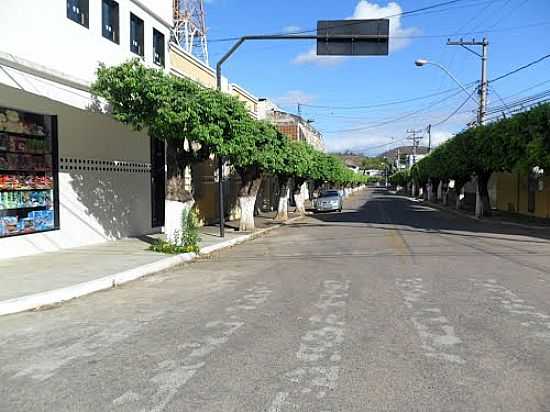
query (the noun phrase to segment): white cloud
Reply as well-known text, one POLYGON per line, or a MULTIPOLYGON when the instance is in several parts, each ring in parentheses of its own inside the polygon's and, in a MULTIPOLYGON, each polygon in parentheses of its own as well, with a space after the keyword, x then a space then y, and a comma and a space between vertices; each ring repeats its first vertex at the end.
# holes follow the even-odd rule
POLYGON ((449 131, 438 131, 436 132, 432 132, 432 147, 435 147, 443 143, 448 140, 455 135, 453 133, 449 131))
POLYGON ((343 61, 345 57, 335 56, 317 56, 317 51, 315 46, 309 50, 300 54, 293 59, 291 63, 298 64, 315 64, 323 66, 333 66, 337 65, 343 61))
POLYGON ((299 26, 294 25, 284 26, 283 31, 285 33, 293 33, 301 31, 303 29, 299 26))
MULTIPOLYGON (((357 4, 353 15, 347 19, 372 19, 385 18, 389 16, 390 23, 390 38, 389 47, 391 52, 404 48, 409 45, 411 40, 407 37, 419 32, 417 28, 412 27, 408 28, 403 27, 400 14, 402 11, 401 6, 395 2, 389 2, 386 6, 382 6, 372 3, 367 0, 360 0, 357 4)), ((326 66, 336 65, 346 59, 342 57, 322 56, 317 56, 315 47, 296 56, 292 61, 295 64, 316 64, 326 66)))
POLYGON ((305 92, 301 90, 289 90, 285 95, 273 98, 274 102, 282 106, 295 105, 299 103, 305 104, 309 104, 315 101, 316 97, 305 92))
POLYGON ((390 2, 384 7, 370 2, 366 0, 361 0, 357 5, 354 13, 351 19, 371 19, 384 18, 388 16, 395 16, 393 17, 389 17, 390 23, 390 40, 389 44, 390 48, 390 52, 406 47, 410 43, 410 39, 405 37, 418 33, 418 29, 413 27, 405 28, 402 25, 401 16, 398 15, 402 13, 402 7, 395 2, 390 2))

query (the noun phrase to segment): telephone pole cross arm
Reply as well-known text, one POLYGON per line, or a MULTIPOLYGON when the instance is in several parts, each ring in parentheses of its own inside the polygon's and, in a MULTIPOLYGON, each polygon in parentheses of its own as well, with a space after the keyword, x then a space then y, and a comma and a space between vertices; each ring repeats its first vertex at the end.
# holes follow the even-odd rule
POLYGON ((484 37, 482 41, 478 41, 474 39, 467 41, 461 39, 457 41, 448 40, 447 45, 454 46, 460 46, 472 53, 481 58, 482 65, 481 66, 481 77, 479 107, 477 119, 479 125, 484 125, 487 112, 488 92, 488 79, 487 75, 488 55, 488 47, 489 43, 487 39, 484 37), (467 46, 481 46, 481 53, 474 50, 467 46))

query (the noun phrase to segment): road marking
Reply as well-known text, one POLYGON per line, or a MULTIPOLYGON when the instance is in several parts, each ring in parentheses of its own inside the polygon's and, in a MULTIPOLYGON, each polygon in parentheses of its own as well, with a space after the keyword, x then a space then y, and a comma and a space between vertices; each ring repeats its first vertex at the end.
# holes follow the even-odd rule
POLYGON ((541 338, 550 339, 550 315, 536 310, 535 306, 527 303, 511 290, 499 284, 496 279, 490 279, 483 281, 472 279, 475 285, 484 287, 490 294, 490 299, 498 303, 500 307, 519 320, 521 325, 534 331, 534 336, 541 338))
POLYGON ((426 301, 426 296, 428 293, 424 287, 422 278, 412 278, 408 279, 397 279, 396 284, 402 295, 405 306, 413 312, 410 319, 415 328, 421 343, 421 347, 424 351, 425 356, 457 364, 464 364, 465 360, 455 353, 462 343, 462 341, 456 334, 454 328, 446 317, 441 315, 441 309, 426 301))
POLYGON ((52 343, 45 338, 42 343, 32 348, 32 355, 26 359, 18 360, 13 364, 2 365, 0 368, 1 372, 14 373, 12 379, 28 377, 38 381, 44 381, 52 377, 62 368, 73 362, 77 361, 83 358, 91 358, 111 347, 138 333, 148 323, 161 317, 162 312, 156 312, 131 321, 123 320, 117 321, 106 326, 101 325, 101 327, 93 326, 82 329, 86 336, 71 344, 64 346, 55 342, 49 347, 44 347, 52 343))
POLYGON ((276 394, 268 410, 270 412, 280 412, 290 408, 294 410, 303 410, 300 406, 306 396, 317 401, 325 398, 327 393, 336 389, 340 369, 339 364, 342 359, 341 348, 345 338, 345 318, 347 301, 350 282, 328 280, 323 282, 323 289, 318 302, 315 306, 319 311, 309 318, 310 327, 302 337, 296 357, 300 363, 299 367, 285 374, 290 389, 286 391, 281 391, 276 394))
MULTIPOLYGON (((266 302, 272 291, 263 285, 259 284, 247 290, 245 294, 224 310, 224 319, 209 322, 204 325, 206 336, 202 337, 198 341, 185 342, 177 347, 176 351, 186 353, 185 356, 162 361, 157 366, 157 372, 149 381, 154 384, 154 394, 137 394, 131 391, 127 391, 113 401, 113 405, 120 406, 133 403, 137 411, 137 406, 143 403, 138 400, 149 399, 153 407, 149 410, 153 412, 162 412, 173 399, 180 389, 196 375, 199 370, 205 366, 207 356, 224 345, 246 322, 240 316, 246 312, 256 309, 260 305, 266 302)), ((148 409, 140 409, 144 412, 148 409)))

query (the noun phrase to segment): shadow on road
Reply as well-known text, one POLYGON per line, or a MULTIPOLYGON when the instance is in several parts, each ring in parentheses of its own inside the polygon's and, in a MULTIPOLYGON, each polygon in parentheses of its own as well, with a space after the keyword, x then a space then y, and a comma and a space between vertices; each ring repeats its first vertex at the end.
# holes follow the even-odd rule
POLYGON ((550 231, 538 229, 529 229, 488 222, 477 222, 465 217, 450 214, 413 201, 403 196, 389 194, 384 190, 374 190, 366 203, 356 210, 349 210, 342 213, 316 214, 311 217, 321 223, 302 222, 288 226, 292 227, 337 225, 338 227, 361 228, 366 225, 375 230, 396 230, 393 225, 399 226, 400 232, 413 232, 436 233, 454 236, 482 238, 518 243, 531 244, 539 244, 550 243, 550 231), (530 238, 518 238, 513 236, 525 236, 530 238))

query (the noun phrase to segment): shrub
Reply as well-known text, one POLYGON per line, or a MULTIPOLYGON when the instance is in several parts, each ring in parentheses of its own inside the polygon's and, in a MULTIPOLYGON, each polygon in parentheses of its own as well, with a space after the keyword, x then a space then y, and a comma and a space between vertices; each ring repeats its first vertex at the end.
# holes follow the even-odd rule
POLYGON ((156 252, 168 254, 197 253, 197 255, 200 251, 200 240, 198 219, 194 210, 185 209, 182 214, 181 223, 181 232, 176 232, 174 235, 175 241, 173 242, 161 239, 157 240, 151 245, 149 249, 156 252))

